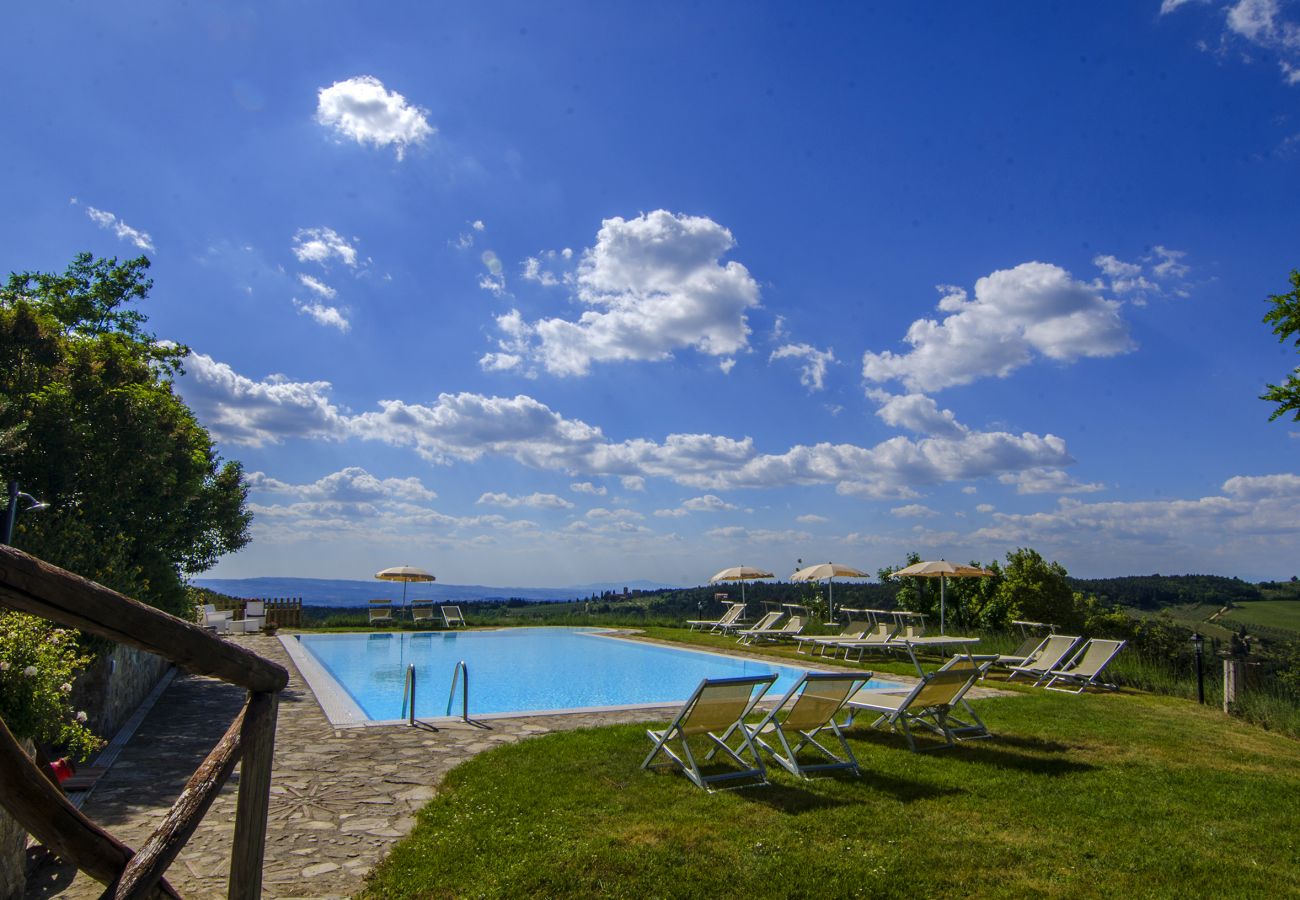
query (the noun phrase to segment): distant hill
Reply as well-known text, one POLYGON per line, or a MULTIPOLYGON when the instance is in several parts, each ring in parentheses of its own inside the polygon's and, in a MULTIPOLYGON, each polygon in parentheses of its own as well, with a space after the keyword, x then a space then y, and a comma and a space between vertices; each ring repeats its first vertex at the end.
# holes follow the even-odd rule
MULTIPOLYGON (((345 607, 364 607, 370 599, 384 598, 401 599, 403 583, 374 580, 354 580, 283 577, 260 577, 239 579, 197 578, 192 582, 197 586, 232 596, 245 598, 274 597, 302 597, 305 606, 345 607)), ((625 588, 631 591, 648 591, 673 588, 675 586, 647 581, 629 581, 616 583, 592 583, 559 588, 503 587, 434 583, 411 583, 407 590, 408 601, 423 600, 438 603, 467 603, 473 601, 519 599, 537 602, 558 602, 583 599, 609 591, 621 594, 625 588)))
POLYGON ((1088 594, 1094 594, 1101 600, 1148 611, 1170 606, 1197 604, 1211 604, 1222 606, 1263 599, 1260 587, 1236 578, 1206 575, 1184 575, 1170 576, 1158 575, 1134 576, 1100 579, 1070 579, 1073 589, 1088 594))

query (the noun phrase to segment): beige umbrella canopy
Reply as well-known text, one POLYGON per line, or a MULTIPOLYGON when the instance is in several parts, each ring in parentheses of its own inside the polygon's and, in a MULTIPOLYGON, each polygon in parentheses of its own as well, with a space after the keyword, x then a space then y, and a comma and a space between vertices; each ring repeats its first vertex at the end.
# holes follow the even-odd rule
POLYGON ((992 576, 994 573, 978 567, 939 560, 918 562, 892 573, 893 577, 939 577, 941 581, 940 614, 941 614, 940 635, 944 634, 946 626, 945 617, 945 586, 947 577, 981 577, 992 576))
POLYGON ((757 568, 742 566, 736 566, 722 570, 709 578, 709 583, 715 583, 727 581, 740 581, 742 596, 742 602, 744 602, 744 581, 775 577, 772 572, 757 568))
POLYGON ((432 582, 436 580, 433 574, 419 568, 408 566, 389 567, 375 574, 375 578, 382 580, 403 582, 403 592, 402 602, 405 606, 407 585, 411 582, 432 582))
POLYGON ((803 582, 828 580, 828 618, 834 620, 833 595, 833 581, 834 577, 866 578, 871 574, 846 565, 827 562, 823 564, 817 564, 800 569, 791 576, 791 581, 799 581, 803 582))

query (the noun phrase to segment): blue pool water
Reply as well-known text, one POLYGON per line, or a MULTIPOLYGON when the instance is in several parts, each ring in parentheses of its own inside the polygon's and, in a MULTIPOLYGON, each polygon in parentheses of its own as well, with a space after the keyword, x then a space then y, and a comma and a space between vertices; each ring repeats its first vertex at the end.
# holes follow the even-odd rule
MULTIPOLYGON (((300 635, 298 640, 372 720, 401 719, 402 695, 408 665, 417 667, 417 717, 428 718, 446 715, 453 668, 464 659, 470 672, 470 715, 649 704, 675 704, 687 699, 703 678, 777 673, 780 677, 767 695, 779 698, 798 678, 803 670, 759 661, 618 639, 593 630, 552 628, 515 628, 502 631, 300 635)), ((867 687, 890 687, 894 684, 872 681, 867 687)), ((460 713, 459 687, 453 713, 460 713)))

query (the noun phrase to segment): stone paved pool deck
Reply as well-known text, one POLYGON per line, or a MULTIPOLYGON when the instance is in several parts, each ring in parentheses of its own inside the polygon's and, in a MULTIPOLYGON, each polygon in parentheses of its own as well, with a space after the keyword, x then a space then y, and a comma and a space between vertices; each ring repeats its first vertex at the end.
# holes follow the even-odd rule
MULTIPOLYGON (((414 825, 416 812, 434 796, 443 777, 451 768, 483 751, 545 733, 614 723, 665 720, 677 707, 576 714, 494 718, 477 727, 456 720, 435 722, 436 728, 395 725, 343 728, 332 727, 277 638, 252 635, 231 638, 289 670, 291 679, 279 706, 262 895, 274 898, 351 896, 361 889, 364 877, 414 825)), ((246 696, 242 690, 213 679, 184 674, 174 680, 85 803, 83 812, 128 844, 138 848, 238 712, 246 696)), ((225 897, 239 773, 235 772, 168 873, 169 882, 187 898, 225 897)), ((104 886, 68 867, 46 864, 29 880, 27 898, 93 898, 101 895, 104 886)))

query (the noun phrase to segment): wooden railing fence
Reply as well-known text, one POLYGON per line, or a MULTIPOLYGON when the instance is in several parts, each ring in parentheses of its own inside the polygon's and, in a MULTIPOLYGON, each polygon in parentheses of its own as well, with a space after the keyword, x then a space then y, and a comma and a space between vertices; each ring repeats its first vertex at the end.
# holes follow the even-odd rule
POLYGON ((230 727, 192 776, 163 820, 137 851, 129 847, 85 817, 39 769, 0 719, 0 803, 29 833, 64 860, 107 886, 103 898, 179 896, 163 876, 196 828, 238 762, 242 761, 228 887, 229 898, 257 898, 260 894, 279 692, 288 684, 286 669, 230 642, 215 637, 196 624, 181 620, 8 546, 0 545, 0 605, 154 653, 193 673, 211 676, 247 689, 249 699, 230 727))
MULTIPOLYGON (((280 627, 300 627, 302 623, 302 597, 286 597, 284 598, 253 598, 265 603, 266 624, 280 627)), ((241 598, 214 600, 214 606, 219 610, 234 610, 236 620, 244 618, 248 600, 241 598)))

